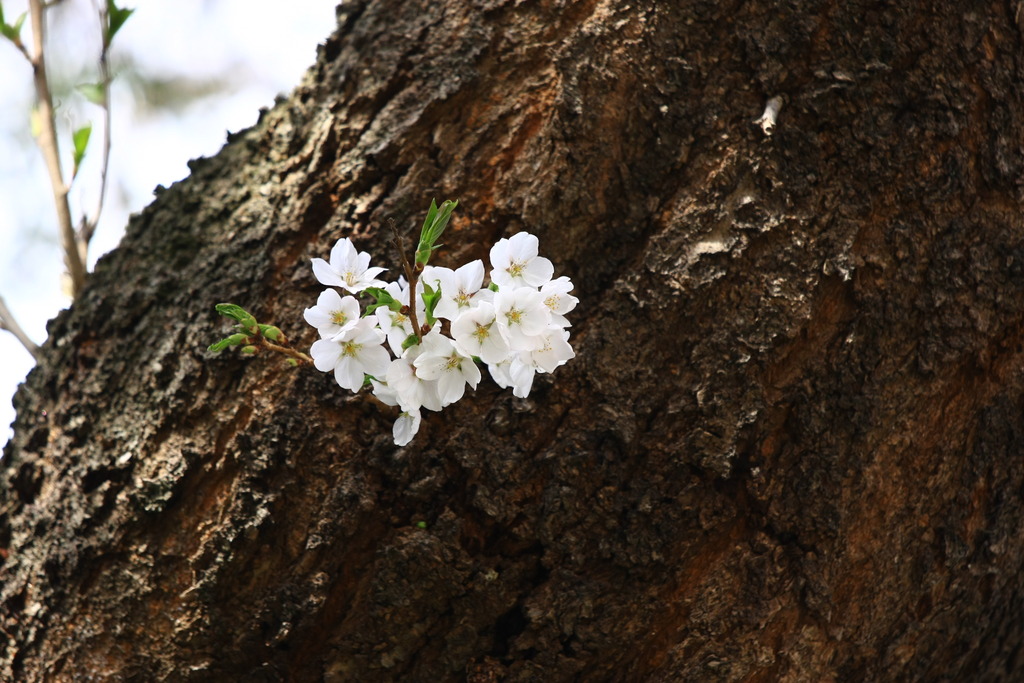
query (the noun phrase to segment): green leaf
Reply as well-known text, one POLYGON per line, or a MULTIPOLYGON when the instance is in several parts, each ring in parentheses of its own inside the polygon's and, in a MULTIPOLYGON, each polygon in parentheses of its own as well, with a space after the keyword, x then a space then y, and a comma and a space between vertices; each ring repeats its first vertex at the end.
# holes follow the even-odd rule
POLYGON ((421 230, 420 242, 424 241, 436 217, 438 209, 435 200, 432 198, 428 212, 421 230))
POLYGON ((244 354, 249 355, 254 355, 257 351, 257 347, 252 345, 248 345, 243 347, 240 351, 244 354))
POLYGON ((106 107, 106 100, 104 87, 102 83, 83 83, 75 87, 86 99, 92 103, 102 107, 106 107))
POLYGON ((499 287, 496 283, 492 282, 488 285, 488 289, 494 292, 495 292, 499 291, 499 287))
POLYGON ((135 10, 134 9, 118 8, 115 4, 113 0, 107 0, 107 9, 108 25, 106 28, 104 36, 104 45, 109 46, 113 38, 127 20, 135 10))
POLYGON ((283 336, 282 331, 276 326, 264 324, 258 324, 258 328, 263 336, 271 341, 279 341, 283 336))
POLYGON ((17 44, 21 44, 20 35, 21 29, 27 14, 23 12, 17 19, 13 25, 7 25, 3 19, 2 8, 0 8, 0 34, 17 44))
POLYGON ((208 347, 208 350, 212 352, 219 352, 230 346, 236 346, 245 343, 248 338, 246 334, 233 334, 228 337, 208 347))
POLYGON ((76 176, 81 162, 84 157, 91 133, 92 129, 92 124, 87 124, 73 132, 73 166, 72 177, 76 176))
POLYGON ((224 316, 234 320, 239 323, 242 329, 254 336, 258 331, 258 324, 253 316, 239 306, 228 303, 216 304, 216 311, 224 316))
POLYGON ((439 208, 433 199, 423 226, 415 257, 417 265, 426 265, 433 250, 437 248, 436 243, 447 226, 450 220, 451 214, 458 205, 458 201, 446 200, 439 208))
POLYGON ((391 310, 397 312, 401 310, 402 304, 396 300, 385 289, 374 287, 368 287, 361 292, 375 297, 375 303, 367 306, 363 316, 364 317, 371 314, 378 308, 382 306, 386 306, 391 310))
POLYGON ((419 337, 415 334, 411 334, 402 342, 402 349, 404 350, 416 345, 420 343, 419 337))
POLYGON ((298 365, 298 360, 294 358, 287 358, 286 357, 285 362, 292 367, 297 367, 298 365))
POLYGON ((428 525, 425 521, 419 521, 415 523, 415 526, 420 529, 426 529, 428 525))
POLYGON ((433 313, 441 297, 441 288, 439 283, 436 290, 424 283, 424 291, 422 296, 427 316, 427 323, 430 327, 438 320, 434 317, 433 313))

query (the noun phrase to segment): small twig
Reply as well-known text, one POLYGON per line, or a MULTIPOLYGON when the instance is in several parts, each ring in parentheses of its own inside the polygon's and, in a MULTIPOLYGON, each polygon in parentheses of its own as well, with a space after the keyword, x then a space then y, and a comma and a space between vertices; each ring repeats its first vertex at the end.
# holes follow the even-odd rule
POLYGON ((2 296, 0 296, 0 329, 4 329, 12 333, 21 343, 37 362, 39 361, 39 347, 32 341, 18 324, 8 308, 2 296))
POLYGON ((76 296, 84 286, 86 271, 78 247, 67 196, 69 192, 62 175, 52 100, 46 73, 44 49, 45 30, 44 5, 42 0, 30 0, 29 5, 33 31, 34 54, 30 60, 32 64, 40 122, 39 143, 49 172, 58 220, 65 263, 71 278, 72 296, 76 296))
POLYGON ((301 364, 312 364, 313 360, 310 356, 289 347, 281 346, 273 343, 267 340, 261 335, 257 340, 257 345, 265 347, 273 351, 282 353, 295 359, 301 364))
POLYGON ((419 341, 422 332, 419 326, 416 311, 416 288, 418 271, 409 263, 404 247, 404 240, 398 232, 393 219, 389 219, 389 224, 394 235, 394 243, 398 251, 409 285, 409 315, 413 329, 413 333, 419 341))
POLYGON ((82 260, 87 263, 88 247, 97 227, 104 204, 107 182, 111 144, 111 133, 110 94, 111 78, 108 58, 110 45, 106 37, 104 28, 107 24, 107 13, 106 6, 94 2, 94 7, 99 14, 101 29, 104 33, 104 38, 99 61, 101 81, 103 93, 103 143, 99 194, 95 210, 90 219, 84 218, 78 235, 78 244, 82 260))
POLYGON ((14 37, 11 41, 14 45, 22 54, 31 65, 33 60, 31 55, 24 44, 19 37, 14 37))

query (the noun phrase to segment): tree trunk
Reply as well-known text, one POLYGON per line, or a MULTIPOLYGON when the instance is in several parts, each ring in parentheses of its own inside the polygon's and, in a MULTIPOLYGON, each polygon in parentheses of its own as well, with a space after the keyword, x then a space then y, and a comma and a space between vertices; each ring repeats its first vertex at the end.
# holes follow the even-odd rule
POLYGON ((120 248, 103 259, 73 309, 52 322, 43 360, 20 391, 14 441, 4 450, 0 488, 2 679, 7 680, 649 681, 1018 680, 1023 674, 1024 223, 1022 219, 1024 24, 1021 3, 731 2, 349 0, 304 83, 280 104, 134 217, 120 248), (227 330, 213 304, 239 302, 307 347, 317 335, 300 317, 321 291, 308 265, 344 235, 398 273, 386 219, 412 233, 431 198, 461 198, 438 262, 448 266, 483 257, 495 239, 526 229, 540 236, 541 251, 577 284, 572 341, 578 356, 519 399, 485 379, 473 395, 426 419, 412 445, 397 449, 389 433, 395 413, 310 368, 286 369, 277 358, 209 354, 204 348, 227 330), (753 122, 776 96, 783 101, 772 136, 753 122))

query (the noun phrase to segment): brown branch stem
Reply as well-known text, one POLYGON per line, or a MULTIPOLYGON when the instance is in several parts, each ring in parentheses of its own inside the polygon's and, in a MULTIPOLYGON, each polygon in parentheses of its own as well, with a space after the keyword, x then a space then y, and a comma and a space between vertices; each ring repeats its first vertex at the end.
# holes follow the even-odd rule
POLYGON ((417 320, 416 290, 418 271, 410 263, 407 257, 404 247, 404 240, 398 232, 393 220, 389 220, 389 224, 394 235, 394 243, 399 254, 409 285, 409 317, 412 324, 413 332, 418 342, 421 340, 421 329, 417 320))
POLYGON ((308 355, 298 351, 290 347, 282 346, 271 342, 260 336, 257 341, 259 346, 264 346, 270 350, 282 353, 297 360, 300 364, 311 364, 314 360, 308 355))

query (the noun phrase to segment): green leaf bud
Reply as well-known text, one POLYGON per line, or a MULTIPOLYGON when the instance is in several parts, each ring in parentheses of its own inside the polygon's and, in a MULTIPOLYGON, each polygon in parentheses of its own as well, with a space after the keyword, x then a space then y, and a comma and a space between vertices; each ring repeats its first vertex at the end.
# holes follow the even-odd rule
POLYGON ((240 324, 242 330, 254 335, 258 332, 258 324, 253 316, 239 306, 228 303, 216 304, 216 311, 224 316, 234 320, 240 324))
POLYGON ((273 325, 262 324, 258 324, 258 327, 262 335, 270 341, 279 341, 283 339, 283 332, 277 327, 273 325))
POLYGON ((254 355, 257 351, 257 347, 252 345, 248 345, 243 347, 240 351, 244 354, 249 355, 254 355))
POLYGON ((0 34, 7 38, 17 45, 21 45, 20 32, 26 17, 27 13, 23 12, 16 20, 13 25, 7 25, 4 20, 2 10, 0 6, 0 34))
POLYGON ((104 47, 109 46, 114 36, 120 29, 135 10, 134 9, 118 8, 115 4, 113 0, 107 0, 107 12, 108 24, 104 32, 104 47))
POLYGON ((219 352, 230 346, 236 346, 247 342, 248 336, 244 334, 233 334, 228 337, 208 347, 208 350, 212 352, 219 352))
POLYGON ((92 128, 92 124, 88 124, 74 131, 72 136, 73 142, 73 166, 72 177, 76 176, 81 162, 84 157, 91 134, 92 128))
POLYGON ((436 202, 432 199, 421 233, 416 252, 415 261, 418 266, 423 266, 427 264, 433 250, 437 248, 436 243, 447 226, 450 220, 451 214, 458 205, 458 201, 448 200, 442 203, 441 208, 437 207, 436 202))

